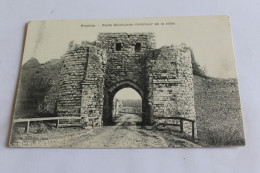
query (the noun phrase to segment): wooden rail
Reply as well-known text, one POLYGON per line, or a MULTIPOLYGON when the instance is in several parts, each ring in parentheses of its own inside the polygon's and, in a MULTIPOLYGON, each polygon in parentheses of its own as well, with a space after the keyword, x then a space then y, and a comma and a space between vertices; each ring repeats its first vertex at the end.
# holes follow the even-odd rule
POLYGON ((58 128, 60 124, 59 123, 60 120, 79 120, 82 118, 80 117, 45 117, 43 118, 29 118, 19 119, 15 119, 14 118, 13 123, 17 123, 26 122, 25 132, 28 133, 29 131, 30 126, 30 122, 45 121, 56 121, 56 128, 58 128))
MULTIPOLYGON (((59 123, 60 120, 79 120, 82 118, 80 117, 47 117, 43 118, 31 118, 19 119, 15 119, 14 118, 13 123, 26 122, 27 122, 25 129, 25 132, 28 133, 29 131, 30 126, 30 122, 43 121, 56 121, 56 128, 58 128, 60 124, 59 123)), ((194 135, 195 129, 195 120, 191 120, 186 118, 180 117, 157 117, 160 119, 178 119, 180 120, 180 124, 168 124, 171 125, 176 126, 180 126, 180 131, 182 132, 184 131, 183 128, 184 127, 183 124, 184 121, 187 121, 192 123, 192 138, 195 138, 195 133, 194 135)), ((68 126, 70 126, 70 124, 65 125, 68 126)), ((73 125, 72 123, 71 125, 73 125)), ((164 123, 163 125, 165 125, 164 123)))
POLYGON ((186 121, 191 122, 192 124, 192 138, 195 138, 195 120, 191 120, 186 118, 180 117, 157 117, 160 119, 176 119, 180 120, 180 124, 169 124, 175 126, 180 126, 180 131, 182 132, 184 131, 183 128, 184 127, 183 122, 186 121))

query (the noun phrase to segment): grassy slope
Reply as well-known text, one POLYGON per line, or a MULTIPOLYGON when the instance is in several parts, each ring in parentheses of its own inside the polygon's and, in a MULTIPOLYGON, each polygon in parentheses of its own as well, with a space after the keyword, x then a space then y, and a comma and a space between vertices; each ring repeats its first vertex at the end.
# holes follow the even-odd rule
POLYGON ((207 145, 221 146, 228 145, 244 145, 244 137, 242 119, 241 113, 239 93, 236 79, 228 79, 204 78, 194 75, 195 101, 195 105, 197 120, 197 124, 198 136, 199 140, 203 142, 207 145))
POLYGON ((20 78, 20 82, 17 96, 15 114, 15 118, 34 117, 38 116, 38 107, 43 101, 46 94, 50 89, 53 85, 54 82, 58 80, 59 69, 60 69, 61 64, 61 60, 52 60, 44 64, 40 64, 37 59, 33 58, 30 59, 30 60, 23 65, 20 78))

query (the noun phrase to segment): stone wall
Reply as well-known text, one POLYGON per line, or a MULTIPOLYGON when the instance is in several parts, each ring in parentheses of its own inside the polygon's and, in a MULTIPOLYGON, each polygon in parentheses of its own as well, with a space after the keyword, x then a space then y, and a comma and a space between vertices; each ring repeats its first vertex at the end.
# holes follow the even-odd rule
POLYGON ((80 45, 71 43, 69 49, 63 57, 63 65, 60 73, 59 88, 59 96, 57 100, 57 109, 56 111, 58 116, 77 116, 86 117, 85 122, 97 125, 101 125, 101 121, 103 112, 103 98, 104 76, 105 67, 106 63, 106 59, 105 52, 101 49, 88 42, 84 42, 80 45))
POLYGON ((105 83, 107 88, 109 88, 121 81, 129 80, 134 82, 142 87, 143 85, 143 73, 144 65, 143 61, 141 57, 146 50, 151 49, 155 47, 154 37, 153 33, 131 33, 133 34, 127 33, 100 33, 98 36, 98 44, 105 50, 107 54, 107 65, 105 83), (117 44, 121 44, 120 50, 117 50, 117 44), (136 45, 137 47, 139 43, 140 47, 137 51, 136 45))
POLYGON ((104 79, 106 67, 106 56, 104 51, 96 47, 92 47, 89 49, 88 66, 87 64, 86 74, 85 78, 82 83, 82 92, 81 113, 81 117, 85 117, 85 121, 89 123, 93 126, 101 126, 102 122, 103 109, 104 93, 103 94, 104 88, 104 79))
POLYGON ((63 61, 63 65, 60 72, 59 91, 59 96, 57 102, 57 111, 56 111, 58 116, 80 116, 81 103, 82 89, 82 84, 81 84, 86 75, 86 70, 89 53, 89 46, 80 45, 74 44, 71 45, 71 46, 64 56, 62 57, 63 61))
MULTIPOLYGON (((167 126, 171 127, 175 129, 176 124, 180 124, 180 120, 174 118, 178 117, 196 121, 194 103, 193 76, 192 71, 191 54, 190 50, 183 46, 176 47, 172 46, 170 47, 163 47, 160 49, 147 52, 145 56, 148 56, 146 69, 148 78, 149 78, 148 83, 149 86, 148 91, 148 101, 152 108, 153 116, 153 122, 159 126, 167 126)), ((192 123, 184 121, 184 131, 188 133, 192 133, 192 123)))
MULTIPOLYGON (((112 121, 112 102, 114 95, 120 89, 127 87, 131 87, 136 90, 141 95, 146 89, 145 63, 145 59, 143 55, 146 50, 153 49, 155 46, 154 37, 154 33, 100 33, 98 36, 98 40, 97 44, 105 50, 107 54, 107 68, 106 70, 104 96, 105 94, 104 109, 104 121, 112 121)), ((146 108, 146 104, 143 104, 144 108, 143 109, 145 113, 146 108)), ((147 98, 143 98, 144 101, 147 98)))

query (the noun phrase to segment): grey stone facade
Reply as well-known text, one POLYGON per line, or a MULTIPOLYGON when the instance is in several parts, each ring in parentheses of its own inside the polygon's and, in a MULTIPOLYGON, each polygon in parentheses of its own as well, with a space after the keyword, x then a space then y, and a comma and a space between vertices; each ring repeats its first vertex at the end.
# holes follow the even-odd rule
MULTIPOLYGON (((97 41, 92 43, 84 42, 80 45, 71 43, 69 49, 63 57, 63 65, 61 69, 58 85, 58 97, 56 103, 56 114, 59 116, 80 116, 84 118, 88 125, 96 126, 107 125, 111 124, 112 120, 113 97, 121 88, 130 87, 136 90, 142 98, 142 120, 144 125, 154 125, 158 127, 165 128, 171 127, 175 128, 177 124, 183 123, 183 131, 187 133, 191 133, 192 123, 188 121, 181 122, 179 118, 184 118, 189 120, 196 121, 194 102, 194 96, 193 79, 190 48, 189 50, 184 46, 166 46, 159 49, 155 49, 155 38, 153 33, 99 33, 97 41)), ((196 126, 194 135, 196 136, 196 126)))

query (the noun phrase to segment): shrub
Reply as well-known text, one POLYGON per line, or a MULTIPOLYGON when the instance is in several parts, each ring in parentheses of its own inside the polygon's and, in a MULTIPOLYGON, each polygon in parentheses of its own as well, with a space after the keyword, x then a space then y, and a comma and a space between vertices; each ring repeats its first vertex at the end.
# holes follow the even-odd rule
POLYGON ((201 67, 195 59, 195 58, 192 48, 187 48, 189 49, 191 53, 192 65, 193 70, 193 74, 204 78, 210 78, 207 76, 206 67, 201 67))

